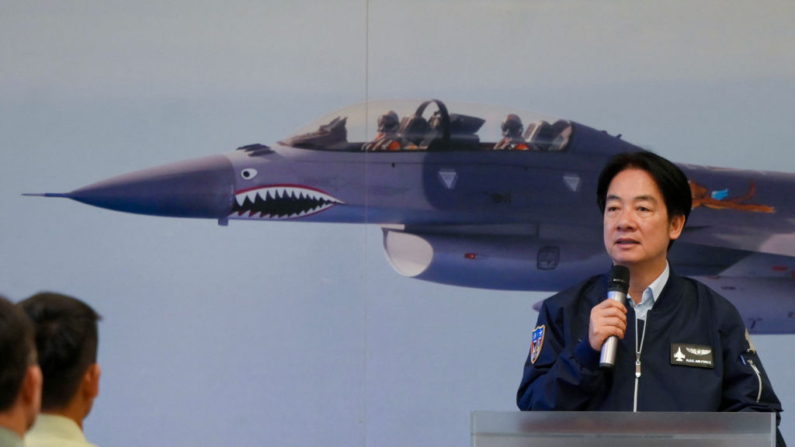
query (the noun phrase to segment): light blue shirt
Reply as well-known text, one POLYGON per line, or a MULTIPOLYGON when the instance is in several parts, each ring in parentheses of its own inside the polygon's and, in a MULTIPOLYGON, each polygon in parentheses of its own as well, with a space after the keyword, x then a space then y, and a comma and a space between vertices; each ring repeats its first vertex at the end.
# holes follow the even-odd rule
POLYGON ((654 281, 644 290, 640 304, 636 304, 628 293, 628 301, 634 309, 638 319, 645 321, 647 313, 653 306, 666 284, 670 274, 668 262, 666 260, 666 267, 659 277, 654 281))

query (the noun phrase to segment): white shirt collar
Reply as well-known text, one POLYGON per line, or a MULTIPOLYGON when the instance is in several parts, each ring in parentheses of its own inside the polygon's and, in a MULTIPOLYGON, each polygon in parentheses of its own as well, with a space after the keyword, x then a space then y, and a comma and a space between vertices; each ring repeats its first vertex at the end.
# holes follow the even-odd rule
POLYGON ((666 266, 664 270, 661 274, 656 280, 652 282, 646 290, 651 292, 653 301, 656 302, 656 300, 660 295, 665 286, 670 275, 670 271, 668 262, 666 259, 666 266))
POLYGON ((666 266, 663 272, 644 290, 641 302, 637 304, 628 296, 630 305, 634 308, 637 318, 641 320, 645 320, 647 312, 651 309, 664 288, 670 275, 670 271, 668 263, 666 259, 666 266))

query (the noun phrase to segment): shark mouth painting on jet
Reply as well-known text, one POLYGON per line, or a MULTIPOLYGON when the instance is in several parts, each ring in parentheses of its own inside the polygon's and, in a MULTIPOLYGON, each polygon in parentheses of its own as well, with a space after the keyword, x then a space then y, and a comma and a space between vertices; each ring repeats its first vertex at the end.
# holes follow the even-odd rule
POLYGON ((235 193, 235 203, 230 218, 239 219, 266 219, 283 220, 304 217, 322 212, 343 202, 319 190, 299 185, 271 185, 242 190, 235 193))

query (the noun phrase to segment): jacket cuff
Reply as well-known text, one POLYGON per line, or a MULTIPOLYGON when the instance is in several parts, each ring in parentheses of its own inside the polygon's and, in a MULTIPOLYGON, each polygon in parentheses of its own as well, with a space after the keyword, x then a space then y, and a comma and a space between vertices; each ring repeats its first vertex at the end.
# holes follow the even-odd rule
POLYGON ((597 370, 599 365, 600 352, 592 349, 586 337, 574 348, 574 359, 582 366, 591 370, 597 370))

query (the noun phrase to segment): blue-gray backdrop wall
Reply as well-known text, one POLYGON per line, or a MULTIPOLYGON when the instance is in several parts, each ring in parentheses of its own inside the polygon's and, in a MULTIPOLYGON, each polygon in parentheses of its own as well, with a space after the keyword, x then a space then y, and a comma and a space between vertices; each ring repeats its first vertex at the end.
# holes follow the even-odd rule
MULTIPOLYGON (((21 197, 22 192, 65 192, 123 172, 228 151, 251 142, 272 143, 329 110, 375 98, 426 98, 489 103, 541 111, 604 129, 680 162, 794 172, 792 111, 795 105, 795 4, 788 1, 737 2, 527 1, 327 1, 131 2, 10 0, 0 5, 0 292, 16 301, 45 288, 84 298, 102 314, 100 360, 103 370, 101 395, 85 427, 89 440, 103 446, 174 445, 394 446, 413 445, 468 445, 471 410, 511 410, 536 317, 531 305, 549 294, 473 290, 419 282, 398 276, 383 258, 380 229, 349 225, 236 222, 219 228, 214 221, 166 219, 116 213, 62 200, 21 197)), ((795 402, 795 388, 787 375, 793 364, 793 336, 755 336, 755 342, 786 410, 795 402)), ((781 429, 795 440, 795 417, 785 412, 781 429)))

